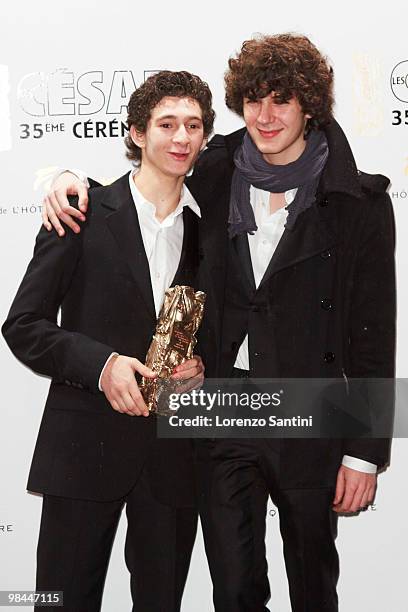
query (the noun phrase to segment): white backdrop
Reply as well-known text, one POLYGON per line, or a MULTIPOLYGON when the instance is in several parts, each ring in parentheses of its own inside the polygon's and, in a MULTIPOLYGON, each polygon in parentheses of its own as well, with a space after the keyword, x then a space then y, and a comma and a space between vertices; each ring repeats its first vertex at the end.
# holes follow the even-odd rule
MULTIPOLYGON (((217 114, 216 131, 227 132, 242 126, 240 120, 225 108, 223 100, 223 75, 228 57, 256 32, 268 33, 294 31, 307 34, 332 61, 336 78, 336 116, 348 134, 360 169, 389 175, 397 225, 398 301, 399 310, 397 367, 399 377, 406 376, 408 351, 407 309, 408 279, 401 274, 408 247, 403 233, 408 226, 408 50, 406 42, 406 6, 401 0, 378 10, 362 3, 331 5, 324 1, 276 3, 264 0, 240 5, 232 1, 191 3, 183 0, 142 4, 125 0, 105 3, 72 1, 63 5, 46 0, 31 3, 3 2, 0 11, 0 151, 2 187, 0 194, 0 261, 1 279, 0 320, 4 319, 31 254, 40 219, 40 205, 45 184, 55 166, 80 167, 96 178, 108 180, 128 170, 121 134, 127 97, 148 71, 160 69, 188 69, 207 80, 213 91, 217 114)), ((0 589, 33 589, 36 544, 41 498, 25 492, 26 478, 49 380, 32 374, 14 359, 1 339, 2 411, 0 430, 0 589)), ((394 442, 392 468, 382 475, 375 506, 357 517, 340 518, 338 545, 341 557, 340 599, 342 612, 407 612, 405 589, 407 528, 404 513, 408 497, 406 478, 408 444, 403 438, 394 442)), ((123 558, 124 523, 122 519, 116 540, 104 595, 103 612, 130 610, 129 581, 123 558)), ((271 505, 268 520, 268 557, 272 587, 271 611, 290 611, 276 512, 271 505)), ((208 612, 212 610, 210 582, 200 534, 197 542, 183 604, 183 612, 208 612)))

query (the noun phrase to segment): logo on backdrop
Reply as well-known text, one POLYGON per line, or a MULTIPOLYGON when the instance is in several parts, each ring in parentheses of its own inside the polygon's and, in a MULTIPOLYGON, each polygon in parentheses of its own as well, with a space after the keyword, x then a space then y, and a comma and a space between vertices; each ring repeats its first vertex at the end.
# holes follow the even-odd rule
POLYGON ((392 117, 393 115, 392 125, 396 126, 403 125, 408 125, 408 107, 406 106, 408 103, 408 59, 406 59, 397 63, 392 70, 390 77, 390 82, 391 90, 395 98, 401 103, 398 108, 392 109, 392 117))
POLYGON ((408 103, 408 60, 405 60, 398 63, 392 70, 390 82, 392 91, 394 95, 399 101, 403 102, 408 103))
POLYGON ((10 533, 14 531, 14 527, 13 524, 0 524, 0 537, 5 534, 6 534, 10 533))
POLYGON ((361 136, 378 136, 383 131, 385 113, 383 97, 383 74, 384 72, 382 59, 367 53, 359 53, 355 52, 352 57, 353 64, 352 77, 353 115, 353 127, 356 133, 361 136))
MULTIPOLYGON (((12 149, 12 137, 20 142, 24 147, 24 142, 51 144, 56 138, 85 139, 100 139, 123 138, 127 133, 126 117, 129 97, 137 85, 160 70, 145 70, 137 73, 129 69, 74 71, 67 68, 60 68, 49 73, 37 71, 22 75, 14 92, 10 87, 11 77, 8 66, 0 65, 0 151, 8 151, 12 149)), ((34 201, 28 202, 15 201, 3 206, 0 202, 0 220, 11 215, 24 217, 31 216, 38 216, 42 209, 42 204, 34 201)), ((46 191, 49 189, 56 167, 50 166, 37 170, 34 189, 41 187, 46 191)), ((109 184, 115 177, 97 177, 104 184, 109 184)))
MULTIPOLYGON (((135 78, 133 71, 124 69, 108 71, 94 70, 78 73, 65 68, 60 68, 50 73, 35 72, 24 75, 20 80, 17 87, 17 95, 18 103, 23 119, 19 125, 19 138, 23 140, 34 140, 48 138, 63 134, 80 139, 107 138, 123 138, 127 132, 126 117, 128 100, 141 78, 135 78)), ((143 72, 143 80, 157 71, 148 70, 143 72)))
POLYGON ((398 200, 403 200, 401 201, 407 200, 408 196, 408 192, 407 189, 403 188, 401 189, 393 189, 390 193, 391 197, 393 201, 398 200))

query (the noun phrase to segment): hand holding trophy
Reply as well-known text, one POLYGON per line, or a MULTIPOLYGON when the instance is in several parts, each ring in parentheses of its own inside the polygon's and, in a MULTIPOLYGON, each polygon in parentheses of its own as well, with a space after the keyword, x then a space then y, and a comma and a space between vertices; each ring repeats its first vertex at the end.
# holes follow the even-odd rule
POLYGON ((174 368, 193 356, 193 350, 197 341, 195 335, 202 320, 206 295, 200 291, 195 291, 192 287, 176 285, 166 291, 163 305, 160 311, 154 336, 146 357, 146 365, 158 374, 154 380, 143 377, 140 388, 146 403, 150 411, 159 415, 168 415, 172 413, 169 408, 169 396, 174 393, 182 382, 171 378, 174 368))

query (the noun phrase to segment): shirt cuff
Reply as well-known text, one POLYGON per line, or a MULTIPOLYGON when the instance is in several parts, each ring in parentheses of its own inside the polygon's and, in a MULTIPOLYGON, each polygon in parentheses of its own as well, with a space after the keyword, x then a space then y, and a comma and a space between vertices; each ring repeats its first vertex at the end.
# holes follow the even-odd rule
POLYGON ((75 175, 89 190, 90 186, 90 185, 86 174, 82 171, 78 169, 68 169, 58 168, 58 169, 54 174, 52 178, 52 183, 54 183, 59 176, 65 172, 69 172, 75 175))
POLYGON ((348 455, 344 455, 342 462, 344 466, 361 472, 373 474, 377 474, 377 465, 367 461, 353 457, 348 455))
POLYGON ((98 382, 98 386, 99 390, 103 392, 103 390, 101 386, 101 382, 102 376, 107 365, 113 356, 118 356, 119 354, 115 352, 111 353, 106 361, 102 370, 100 374, 98 382))

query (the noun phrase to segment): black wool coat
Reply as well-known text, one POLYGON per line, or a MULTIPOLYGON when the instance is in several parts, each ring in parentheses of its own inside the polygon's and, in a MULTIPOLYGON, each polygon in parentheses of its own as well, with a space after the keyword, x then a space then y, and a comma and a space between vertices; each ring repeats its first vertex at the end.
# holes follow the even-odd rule
MULTIPOLYGON (((394 221, 391 201, 386 191, 389 181, 382 175, 371 175, 358 171, 349 144, 339 125, 334 120, 325 129, 329 147, 329 156, 318 187, 316 203, 298 217, 293 230, 285 230, 259 287, 255 288, 246 234, 230 241, 227 232, 231 180, 234 169, 233 156, 245 133, 245 128, 226 136, 215 136, 199 160, 187 184, 199 202, 202 211, 200 253, 205 288, 208 292, 207 311, 201 335, 201 349, 209 376, 224 377, 230 376, 241 341, 249 332, 249 355, 251 376, 255 378, 366 378, 392 378, 394 374, 395 350, 395 318, 394 221)), ((287 459, 286 474, 288 486, 332 483, 344 453, 384 466, 389 460, 389 439, 289 440, 280 441, 287 459)))

